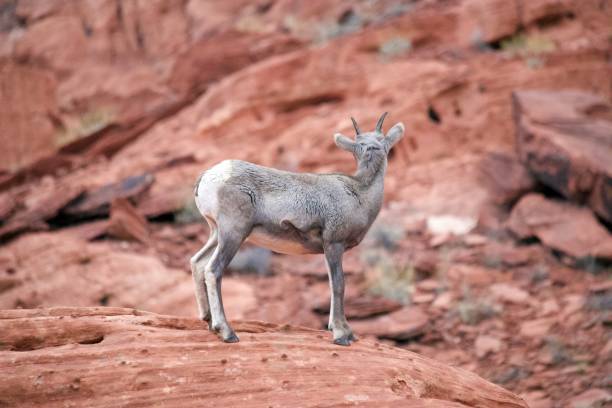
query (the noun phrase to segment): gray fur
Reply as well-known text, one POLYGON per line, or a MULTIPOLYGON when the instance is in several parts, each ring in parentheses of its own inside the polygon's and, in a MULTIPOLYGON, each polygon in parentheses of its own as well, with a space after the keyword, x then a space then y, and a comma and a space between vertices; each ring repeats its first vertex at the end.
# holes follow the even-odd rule
POLYGON ((381 117, 374 132, 361 133, 355 121, 356 139, 351 139, 340 134, 334 136, 336 146, 353 153, 359 167, 355 175, 292 173, 237 160, 226 160, 212 167, 201 175, 195 188, 196 205, 210 226, 210 236, 206 245, 191 258, 191 264, 198 306, 201 319, 208 321, 210 329, 218 331, 225 342, 235 342, 239 339, 226 321, 221 294, 221 280, 223 272, 245 240, 281 253, 293 254, 324 253, 327 261, 331 292, 331 302, 329 326, 336 344, 349 345, 355 338, 345 317, 343 308, 344 276, 342 269, 342 258, 344 251, 357 245, 363 238, 379 212, 383 198, 383 188, 388 152, 403 135, 404 127, 401 123, 394 125, 385 136, 382 132, 382 123, 386 114, 381 117))

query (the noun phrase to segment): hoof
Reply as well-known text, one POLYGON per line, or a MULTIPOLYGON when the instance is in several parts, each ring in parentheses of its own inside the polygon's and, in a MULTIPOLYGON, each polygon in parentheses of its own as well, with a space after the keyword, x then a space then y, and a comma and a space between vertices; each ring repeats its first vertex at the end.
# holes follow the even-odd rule
POLYGON ((234 333, 233 332, 228 335, 229 336, 223 337, 223 341, 226 343, 235 343, 239 342, 239 340, 238 336, 234 333))
POLYGON ((337 345, 348 346, 350 346, 351 343, 350 336, 343 336, 339 338, 333 340, 333 343, 337 345))
POLYGON ((348 337, 350 341, 354 342, 358 341, 358 338, 352 333, 350 333, 350 335, 348 337))

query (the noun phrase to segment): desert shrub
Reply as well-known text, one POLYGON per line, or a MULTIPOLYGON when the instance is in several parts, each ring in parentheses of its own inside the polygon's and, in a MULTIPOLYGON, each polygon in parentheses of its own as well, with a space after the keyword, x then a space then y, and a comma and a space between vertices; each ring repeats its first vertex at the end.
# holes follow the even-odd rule
POLYGON ((270 267, 271 257, 271 251, 267 249, 258 247, 249 247, 240 250, 232 260, 228 268, 235 272, 244 273, 253 273, 262 276, 270 275, 271 271, 270 267))
POLYGON ((594 293, 588 296, 586 300, 585 304, 587 308, 596 311, 608 311, 612 310, 612 292, 608 291, 601 293, 594 293))
POLYGON ((412 293, 414 289, 415 271, 413 266, 407 263, 395 262, 388 253, 378 250, 369 250, 362 253, 362 259, 368 267, 366 273, 366 284, 368 292, 375 296, 379 296, 406 304, 410 303, 412 293))
POLYGON ((476 297, 469 286, 464 286, 462 300, 457 305, 457 312, 460 319, 464 324, 475 325, 484 320, 499 314, 501 308, 487 299, 476 297))
POLYGON ((398 248, 400 243, 405 237, 405 231, 401 226, 388 224, 382 221, 377 221, 372 226, 368 232, 364 240, 364 243, 367 248, 377 248, 392 252, 398 248))
POLYGON ((306 39, 310 39, 313 43, 322 44, 339 37, 361 30, 366 22, 364 18, 359 14, 350 9, 336 20, 332 19, 327 19, 319 21, 312 21, 302 20, 294 15, 287 15, 283 20, 282 27, 295 36, 306 39))
POLYGON ((364 22, 360 15, 351 11, 346 14, 338 21, 324 22, 316 26, 316 33, 314 38, 314 42, 319 43, 324 43, 332 39, 345 35, 359 31, 363 28, 364 22))
POLYGON ((200 213, 196 205, 193 195, 190 189, 188 194, 186 192, 183 206, 174 213, 174 221, 179 224, 188 224, 203 221, 202 215, 200 213))
POLYGON ((263 33, 272 31, 271 27, 261 16, 254 14, 248 14, 240 17, 237 21, 234 26, 237 31, 248 33, 263 33))
POLYGON ((501 50, 512 55, 529 56, 535 56, 548 53, 554 51, 556 48, 555 43, 549 39, 541 36, 531 35, 527 35, 523 33, 520 33, 501 41, 500 46, 501 50))
POLYGON ((575 261, 575 266, 592 274, 597 275, 602 274, 606 274, 610 275, 612 272, 612 263, 608 260, 600 259, 596 257, 590 256, 586 256, 575 261))
POLYGON ((450 285, 448 277, 448 272, 452 263, 452 257, 450 252, 448 248, 442 247, 440 250, 440 260, 435 271, 435 279, 438 281, 439 285, 438 291, 441 292, 446 291, 450 285))
POLYGON ((56 144, 60 147, 65 145, 80 138, 86 137, 104 128, 110 124, 115 120, 116 115, 112 109, 104 108, 99 108, 85 113, 79 117, 76 123, 65 128, 56 138, 56 144))
POLYGON ((378 51, 380 56, 384 59, 387 60, 407 54, 412 48, 412 42, 408 39, 401 37, 393 37, 379 45, 378 51))
POLYGON ((545 338, 545 346, 547 351, 550 356, 550 364, 555 365, 574 362, 570 352, 565 344, 558 338, 554 336, 549 336, 545 338))

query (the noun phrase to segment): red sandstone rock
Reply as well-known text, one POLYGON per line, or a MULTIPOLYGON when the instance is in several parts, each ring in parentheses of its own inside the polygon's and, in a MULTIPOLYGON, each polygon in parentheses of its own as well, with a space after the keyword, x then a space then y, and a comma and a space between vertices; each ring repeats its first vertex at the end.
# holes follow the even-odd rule
POLYGON ((479 358, 483 358, 491 353, 495 353, 500 351, 502 346, 500 339, 490 336, 485 335, 481 335, 476 338, 474 345, 476 354, 479 358))
MULTIPOLYGON (((361 294, 360 296, 354 297, 347 296, 345 300, 345 314, 348 319, 361 319, 393 312, 403 307, 399 302, 394 301, 380 297, 371 297, 361 294)), ((313 310, 320 314, 328 314, 330 309, 329 299, 323 297, 320 302, 314 306, 313 310)))
POLYGON ((13 197, 8 194, 2 194, 0 197, 0 225, 4 223, 14 211, 17 205, 13 197))
POLYGON ((57 83, 51 74, 37 67, 13 63, 4 61, 0 61, 0 112, 0 144, 2 148, 0 152, 0 170, 13 171, 41 157, 50 153, 55 149, 57 133, 52 120, 52 116, 57 114, 57 103, 54 99, 57 83))
POLYGON ((361 405, 381 407, 401 406, 410 407, 527 407, 519 397, 467 371, 457 369, 408 351, 363 340, 347 348, 340 348, 330 343, 325 332, 256 322, 235 322, 233 326, 241 338, 241 343, 230 345, 220 342, 201 321, 118 308, 58 308, 37 310, 7 310, 0 313, 0 363, 5 379, 0 384, 0 401, 6 405, 59 406, 69 404, 81 405, 94 403, 99 406, 128 406, 161 404, 181 407, 206 405, 235 406, 267 407, 271 405, 316 407, 323 404, 332 406, 361 405))
POLYGON ((517 129, 517 144, 519 155, 530 171, 538 180, 562 194, 566 197, 579 202, 587 202, 597 214, 608 221, 612 221, 612 132, 612 104, 603 97, 583 92, 571 91, 558 92, 536 91, 515 92, 513 100, 517 129))
MULTIPOLYGON (((185 271, 165 266, 156 255, 142 251, 120 251, 108 241, 89 243, 77 237, 69 230, 64 232, 28 234, 0 248, 0 274, 12 270, 10 277, 17 282, 9 288, 0 292, 0 309, 63 306, 67 304, 78 306, 104 305, 136 308, 185 316, 196 316, 196 310, 192 276, 185 271)), ((256 305, 254 289, 250 284, 227 276, 223 281, 223 290, 226 312, 233 318, 241 318, 256 305)))
POLYGON ((496 203, 503 204, 511 203, 525 193, 532 190, 535 186, 535 181, 521 162, 514 155, 499 153, 488 153, 483 159, 481 166, 482 174, 482 180, 489 185, 492 191, 491 196, 496 203))
POLYGON ((594 388, 586 391, 583 393, 571 399, 570 404, 570 408, 597 408, 604 407, 612 401, 612 395, 608 391, 601 389, 594 388))
POLYGON ((351 326, 356 334, 371 335, 386 339, 407 340, 422 335, 428 326, 429 320, 428 316, 417 306, 405 307, 387 315, 380 316, 372 319, 364 320, 352 321, 351 326))
POLYGON ((46 221, 56 216, 59 212, 76 199, 82 196, 84 188, 80 186, 58 186, 50 191, 39 191, 39 195, 33 197, 37 200, 28 206, 28 207, 14 215, 0 229, 0 239, 10 238, 24 231, 28 231, 44 230, 48 228, 46 221))
POLYGON ((612 258, 612 236, 596 219, 589 209, 578 207, 570 203, 547 199, 543 196, 538 194, 529 194, 521 199, 513 209, 507 227, 518 237, 522 239, 534 236, 538 238, 547 246, 577 258, 592 256, 607 258, 612 258))
POLYGON ((490 286, 490 291, 493 297, 497 299, 511 303, 523 304, 527 302, 530 298, 529 293, 515 286, 509 284, 503 283, 497 283, 490 286))
POLYGON ((111 201, 110 216, 110 221, 108 225, 108 234, 113 237, 128 240, 135 240, 146 244, 150 242, 148 227, 146 218, 136 210, 126 198, 118 198, 111 201))
POLYGON ((140 175, 126 178, 116 183, 105 185, 92 191, 88 191, 82 198, 65 208, 64 212, 68 215, 76 217, 87 217, 103 215, 109 213, 111 204, 115 199, 136 199, 142 195, 150 186, 154 180, 154 176, 148 173, 140 175))
MULTIPOLYGON (((390 110, 389 121, 405 121, 408 136, 393 153, 386 178, 384 211, 395 209, 398 223, 444 214, 479 219, 478 228, 499 229, 498 203, 512 201, 528 187, 520 166, 513 157, 515 127, 509 96, 516 89, 580 89, 611 98, 608 31, 611 9, 597 0, 520 0, 509 9, 507 2, 466 0, 401 3, 391 0, 373 2, 277 0, 273 2, 223 1, 160 1, 144 7, 142 2, 86 2, 19 0, 12 32, 4 31, 12 10, 5 8, 0 19, 0 56, 28 69, 35 65, 37 77, 50 75, 57 97, 36 110, 58 130, 79 121, 82 114, 114 106, 113 118, 94 133, 60 148, 60 154, 33 166, 37 169, 9 177, 18 192, 17 214, 22 202, 32 203, 42 195, 33 179, 52 172, 65 185, 86 186, 88 192, 135 174, 154 173, 156 179, 137 204, 138 211, 150 217, 175 212, 191 200, 193 183, 201 171, 217 161, 232 157, 291 170, 353 172, 353 158, 335 148, 331 136, 335 131, 352 132, 347 116, 355 115, 363 127, 374 124, 381 111, 390 110), (474 39, 495 42, 522 24, 526 35, 536 34, 553 43, 557 51, 528 58, 501 51, 483 52, 474 49, 474 39), (292 41, 293 34, 307 41, 320 32, 329 31, 348 17, 361 19, 364 29, 312 47, 292 41), (59 21, 69 21, 66 32, 54 32, 37 44, 40 27, 60 27, 59 21), (406 54, 385 57, 387 46, 402 42, 411 44, 406 54), (54 51, 60 42, 85 49, 54 51), (82 23, 83 34, 76 32, 74 21, 82 23), (72 52, 74 61, 57 60, 72 52), (297 49, 293 55, 271 56, 297 49)), ((458 240, 441 245, 436 289, 440 290, 434 306, 420 305, 431 319, 423 338, 409 343, 451 363, 489 375, 510 370, 508 387, 521 391, 542 388, 553 406, 567 404, 571 392, 577 393, 607 373, 600 358, 581 366, 541 372, 536 359, 529 361, 538 337, 514 343, 481 361, 465 350, 480 330, 512 336, 522 322, 543 316, 536 307, 545 299, 584 293, 596 277, 566 268, 560 280, 557 264, 536 244, 482 268, 480 247, 468 248, 470 256, 454 252, 462 243, 458 240), (488 297, 487 285, 511 274, 514 285, 526 288, 524 280, 539 271, 528 302, 508 305, 504 312, 475 326, 455 325, 457 302, 467 284, 474 296, 488 297)), ((33 234, 27 245, 0 247, 0 290, 11 300, 6 307, 75 303, 81 305, 109 304, 142 307, 159 312, 194 315, 195 309, 186 260, 201 245, 199 233, 183 239, 175 232, 146 249, 137 243, 105 241, 88 244, 80 241, 104 234, 108 218, 50 234, 33 234), (91 266, 62 247, 96 255, 91 266), (49 263, 34 259, 27 247, 40 251, 49 263), (144 288, 142 296, 124 288, 144 288), (98 281, 94 268, 104 271, 98 281)), ((255 282, 248 277, 224 278, 224 298, 230 319, 242 316, 320 327, 320 318, 311 312, 312 299, 327 299, 330 293, 307 295, 312 284, 327 286, 324 261, 272 257, 273 276, 255 282)), ((601 350, 605 320, 563 302, 562 316, 571 312, 571 338, 578 350, 601 350)), ((426 250, 420 228, 402 243, 411 253, 426 250)), ((362 267, 351 264, 347 284, 360 284, 362 267)), ((588 116, 605 120, 608 110, 595 107, 588 116)), ((27 131, 27 144, 51 140, 27 131)), ((0 120, 0 134, 12 123, 0 120)), ((398 383, 392 386, 401 393, 406 384, 398 383)), ((349 404, 359 403, 359 396, 351 395, 349 404)), ((382 406, 378 401, 359 405, 382 406)), ((426 406, 439 402, 414 402, 426 406)), ((359 247, 351 253, 359 259, 359 247)))
POLYGON ((556 320, 555 318, 542 318, 540 319, 532 320, 523 322, 520 327, 520 334, 523 336, 540 340, 544 339, 548 334, 552 326, 555 324, 556 320))

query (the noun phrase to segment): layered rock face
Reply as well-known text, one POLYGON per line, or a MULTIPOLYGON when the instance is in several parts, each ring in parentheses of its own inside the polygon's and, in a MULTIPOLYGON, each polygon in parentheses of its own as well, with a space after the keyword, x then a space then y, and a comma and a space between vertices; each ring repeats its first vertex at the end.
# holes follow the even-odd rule
POLYGON ((576 91, 554 92, 531 91, 515 93, 514 104, 518 122, 517 146, 519 155, 530 171, 536 178, 568 199, 589 205, 598 215, 609 222, 612 221, 612 135, 612 106, 608 99, 591 94, 576 91))
POLYGON ((196 319, 180 318, 120 308, 57 308, 44 310, 0 311, 0 361, 5 379, 0 386, 0 403, 10 406, 29 404, 47 407, 73 405, 105 407, 154 405, 159 404, 183 407, 209 405, 262 407, 275 406, 301 406, 306 407, 337 406, 474 407, 528 407, 521 399, 473 374, 406 351, 367 341, 359 342, 352 347, 339 349, 327 341, 325 332, 256 322, 235 322, 234 327, 243 340, 235 345, 223 344, 196 319))

